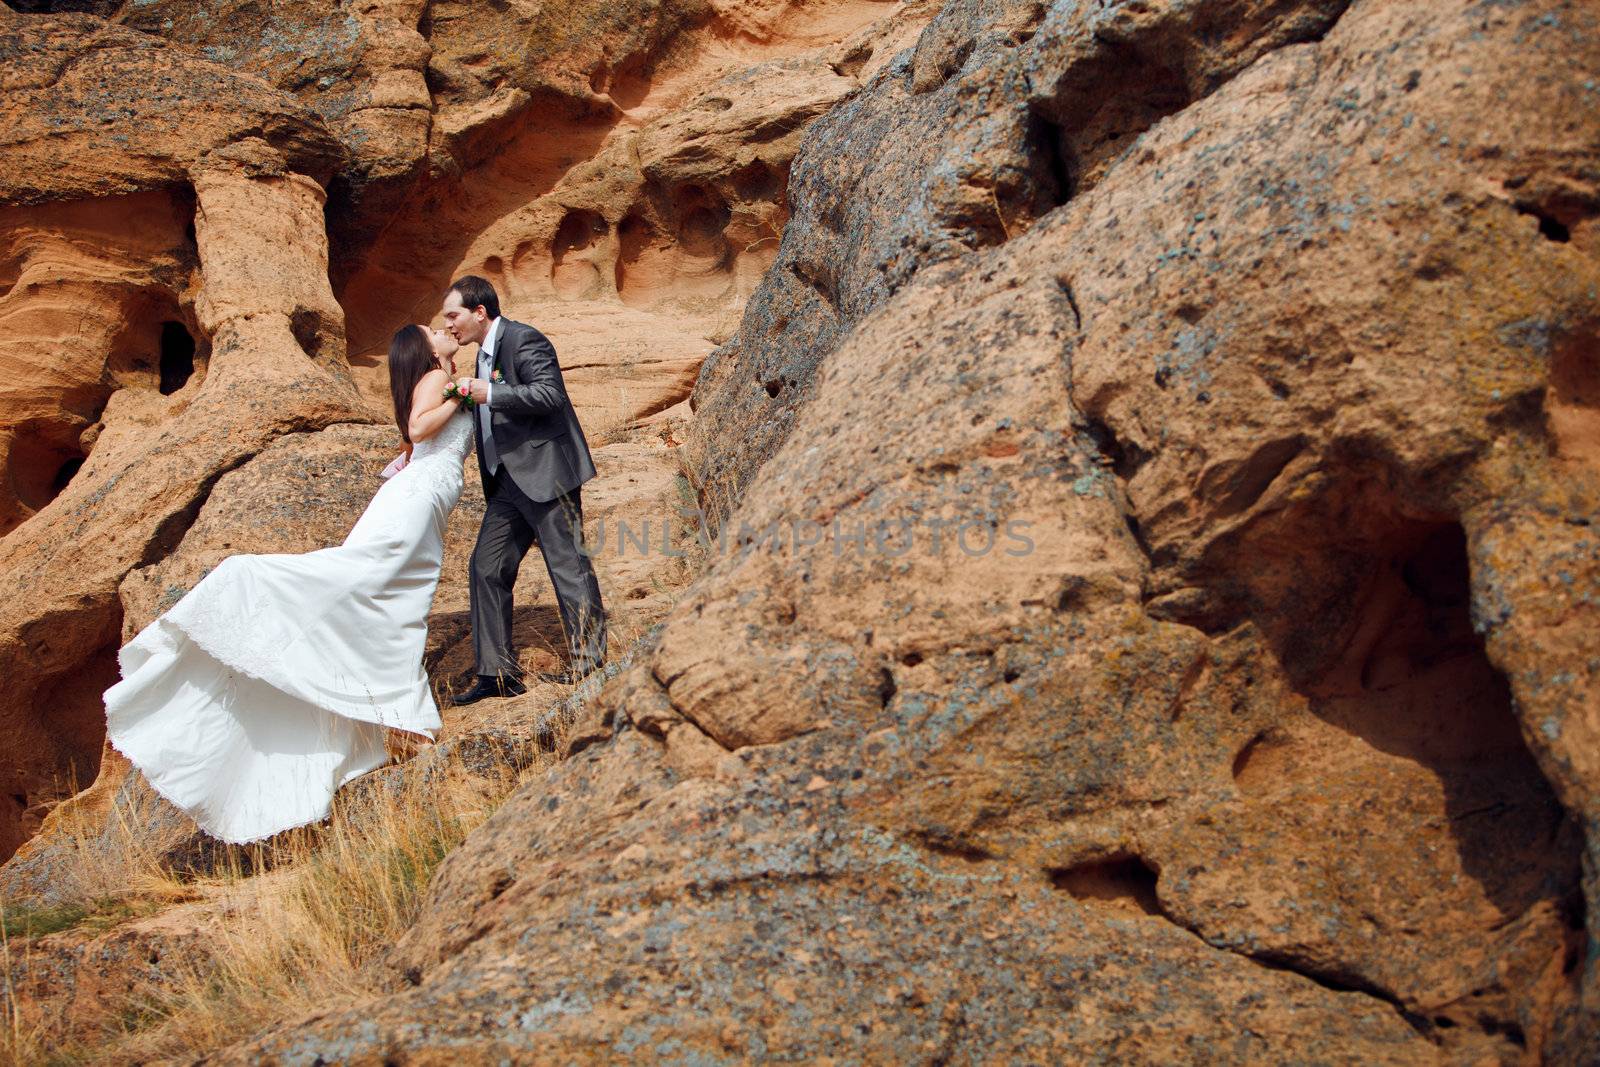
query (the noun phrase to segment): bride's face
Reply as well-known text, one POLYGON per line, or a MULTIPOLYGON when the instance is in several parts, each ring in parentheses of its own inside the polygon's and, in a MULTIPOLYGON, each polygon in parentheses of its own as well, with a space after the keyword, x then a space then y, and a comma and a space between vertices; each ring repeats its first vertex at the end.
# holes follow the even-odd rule
POLYGON ((452 375, 455 373, 454 356, 460 346, 445 329, 431 329, 425 325, 419 324, 419 328, 428 335, 432 349, 441 366, 449 371, 452 375))

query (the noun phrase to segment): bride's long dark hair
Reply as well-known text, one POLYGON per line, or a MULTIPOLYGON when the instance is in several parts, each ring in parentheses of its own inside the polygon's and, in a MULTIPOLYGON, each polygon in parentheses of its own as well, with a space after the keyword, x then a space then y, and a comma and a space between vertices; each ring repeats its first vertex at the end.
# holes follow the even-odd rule
POLYGON ((418 325, 408 324, 397 331, 391 341, 388 352, 388 370, 396 422, 402 437, 407 444, 411 444, 408 428, 416 385, 428 372, 440 366, 428 336, 418 325))

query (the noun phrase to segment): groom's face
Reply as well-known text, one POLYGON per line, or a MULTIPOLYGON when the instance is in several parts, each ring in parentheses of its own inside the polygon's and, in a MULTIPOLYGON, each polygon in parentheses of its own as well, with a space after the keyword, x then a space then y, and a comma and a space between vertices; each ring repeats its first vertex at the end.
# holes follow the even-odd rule
POLYGON ((482 306, 470 309, 464 307, 459 292, 451 290, 445 299, 442 310, 442 315, 445 321, 445 328, 458 344, 481 343, 486 335, 489 320, 482 306))

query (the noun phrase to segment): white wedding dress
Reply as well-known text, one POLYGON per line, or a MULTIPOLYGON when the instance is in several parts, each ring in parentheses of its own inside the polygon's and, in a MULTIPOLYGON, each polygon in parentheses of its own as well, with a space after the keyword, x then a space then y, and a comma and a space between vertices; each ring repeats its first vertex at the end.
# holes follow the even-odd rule
POLYGON ((463 490, 463 464, 472 441, 472 416, 462 408, 434 436, 415 445, 411 462, 383 483, 341 545, 301 554, 236 555, 223 560, 177 603, 119 651, 122 680, 104 692, 110 743, 139 769, 157 792, 193 818, 207 832, 229 843, 245 843, 326 817, 339 786, 386 763, 386 726, 434 737, 441 721, 422 662, 431 605, 441 569, 446 521, 463 490))

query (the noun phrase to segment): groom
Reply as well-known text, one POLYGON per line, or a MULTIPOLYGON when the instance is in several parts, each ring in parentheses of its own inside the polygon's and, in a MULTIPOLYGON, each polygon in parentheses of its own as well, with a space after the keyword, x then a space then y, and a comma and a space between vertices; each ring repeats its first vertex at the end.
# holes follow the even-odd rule
POLYGON ((479 346, 476 377, 458 379, 458 387, 474 399, 476 449, 486 502, 485 515, 471 560, 470 600, 477 683, 453 701, 458 705, 527 691, 510 646, 513 586, 522 560, 533 542, 540 546, 557 600, 572 662, 562 671, 540 673, 541 681, 573 683, 600 667, 605 655, 606 621, 597 580, 589 556, 581 550, 581 485, 596 473, 551 343, 538 329, 501 316, 497 293, 486 279, 470 274, 453 283, 441 308, 446 328, 459 343, 476 342, 479 346))

